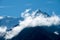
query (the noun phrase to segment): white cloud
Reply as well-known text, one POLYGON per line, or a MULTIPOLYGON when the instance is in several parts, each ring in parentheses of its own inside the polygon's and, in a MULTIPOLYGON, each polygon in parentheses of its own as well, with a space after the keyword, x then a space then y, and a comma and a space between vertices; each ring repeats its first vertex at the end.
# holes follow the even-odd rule
POLYGON ((24 16, 23 17, 24 17, 24 21, 23 22, 25 22, 25 21, 28 22, 29 21, 30 22, 30 25, 36 25, 36 26, 40 25, 40 26, 43 26, 44 25, 44 26, 49 26, 53 24, 54 25, 60 24, 60 17, 58 17, 57 15, 52 15, 51 17, 47 17, 47 16, 43 15, 43 13, 40 13, 39 15, 35 16, 36 13, 36 11, 31 14, 27 12, 27 13, 24 13, 24 16), (25 15, 27 15, 26 18, 25 15), (29 14, 28 16, 27 14, 29 14), (33 16, 34 16, 34 17, 33 16), (28 20, 29 19, 29 20, 28 20), (32 20, 32 21, 31 21, 32 20), (31 21, 31 22, 30 21, 31 21))
POLYGON ((20 32, 26 27, 22 27, 23 25, 22 26, 18 26, 12 29, 12 31, 5 32, 7 33, 6 34, 4 38, 6 39, 10 39, 19 34, 19 32, 20 32))
POLYGON ((54 4, 58 2, 53 0, 51 1, 51 0, 46 2, 49 4, 54 4))
POLYGON ((5 17, 1 16, 0 15, 0 19, 3 19, 5 17))
POLYGON ((21 13, 21 17, 24 17, 22 18, 30 16, 30 14, 28 12, 32 9, 26 9, 25 11, 21 13))
POLYGON ((4 26, 0 27, 0 32, 5 32, 7 28, 8 27, 2 27, 4 26))
POLYGON ((7 28, 8 27, 2 26, 0 28, 0 36, 4 36, 6 32, 7 28))
MULTIPOLYGON (((36 26, 48 26, 48 27, 52 25, 60 25, 60 17, 57 16, 55 15, 54 16, 48 17, 47 16, 43 15, 43 13, 42 14, 40 13, 40 15, 37 16, 34 16, 34 15, 36 11, 34 11, 31 15, 29 12, 30 9, 27 10, 25 12, 23 12, 23 14, 24 15, 23 18, 25 19, 23 21, 20 21, 19 25, 13 28, 12 28, 12 31, 8 31, 8 32, 7 31, 5 36, 6 39, 10 39, 19 34, 23 29, 27 27, 36 27, 36 26), (25 13, 27 16, 25 17, 25 13), (27 15, 28 13, 29 15, 27 15), (33 15, 32 15, 33 14, 33 15), (34 17, 33 17, 34 16, 34 17)), ((55 32, 57 35, 58 33, 55 32)))
POLYGON ((26 6, 31 6, 33 4, 31 3, 26 3, 26 6))
POLYGON ((16 27, 11 30, 13 31, 8 31, 5 36, 5 39, 10 39, 19 34, 19 32, 20 32, 25 28, 27 27, 30 22, 29 20, 31 19, 28 19, 26 20, 23 22, 21 20, 21 24, 18 26, 16 26, 16 27), (28 20, 28 23, 27 21, 28 20), (26 22, 26 23, 25 24, 25 22, 26 22))

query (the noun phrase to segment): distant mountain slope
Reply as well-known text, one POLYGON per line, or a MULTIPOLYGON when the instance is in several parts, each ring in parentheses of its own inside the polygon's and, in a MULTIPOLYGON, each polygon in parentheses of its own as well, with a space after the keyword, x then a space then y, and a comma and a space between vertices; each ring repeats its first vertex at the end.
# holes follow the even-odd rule
POLYGON ((2 20, 1 18, 0 21, 0 26, 5 26, 9 28, 11 28, 18 24, 19 24, 19 22, 20 18, 9 17, 7 16, 3 16, 2 20))

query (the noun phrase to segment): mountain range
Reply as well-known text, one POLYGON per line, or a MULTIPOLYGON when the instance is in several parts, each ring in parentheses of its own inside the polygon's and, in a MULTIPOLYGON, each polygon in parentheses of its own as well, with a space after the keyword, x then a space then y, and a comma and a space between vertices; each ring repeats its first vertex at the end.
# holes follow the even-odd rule
MULTIPOLYGON (((5 34, 4 36, 0 36, 0 40, 59 40, 60 38, 60 25, 52 25, 48 27, 49 26, 43 26, 45 25, 41 26, 31 27, 27 27, 23 29, 20 33, 11 39, 6 39, 4 38, 5 34)), ((16 17, 4 16, 0 16, 0 27, 4 27, 2 28, 7 27, 7 30, 5 31, 11 31, 12 29, 13 28, 19 25, 19 21, 21 20, 22 21, 25 19, 21 17, 16 17)), ((42 12, 42 11, 38 9, 39 10, 36 10, 34 15, 35 17, 41 15, 43 15, 47 17, 51 17, 50 16, 48 13, 44 12, 42 12)), ((0 33, 1 35, 1 31, 0 33)))

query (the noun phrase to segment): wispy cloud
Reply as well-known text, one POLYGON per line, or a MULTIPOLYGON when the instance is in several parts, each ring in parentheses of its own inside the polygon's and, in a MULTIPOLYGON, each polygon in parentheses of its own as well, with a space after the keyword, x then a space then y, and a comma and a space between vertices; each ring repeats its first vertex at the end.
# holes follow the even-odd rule
POLYGON ((26 6, 31 6, 33 4, 31 3, 26 3, 26 6))
POLYGON ((0 8, 5 8, 5 6, 0 6, 0 8))
POLYGON ((54 1, 47 1, 48 4, 52 4, 56 2, 54 1))
POLYGON ((0 10, 2 8, 9 8, 14 6, 0 6, 0 10))

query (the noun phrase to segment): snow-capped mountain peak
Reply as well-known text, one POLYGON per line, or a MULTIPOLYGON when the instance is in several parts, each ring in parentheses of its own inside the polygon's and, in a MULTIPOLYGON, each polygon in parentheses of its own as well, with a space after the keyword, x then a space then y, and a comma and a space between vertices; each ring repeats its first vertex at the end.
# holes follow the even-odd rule
POLYGON ((44 16, 48 16, 50 15, 45 12, 43 12, 39 9, 38 8, 35 12, 35 16, 44 15, 44 16))

